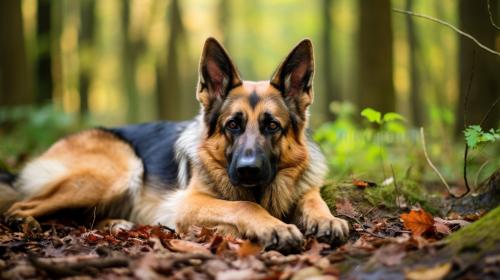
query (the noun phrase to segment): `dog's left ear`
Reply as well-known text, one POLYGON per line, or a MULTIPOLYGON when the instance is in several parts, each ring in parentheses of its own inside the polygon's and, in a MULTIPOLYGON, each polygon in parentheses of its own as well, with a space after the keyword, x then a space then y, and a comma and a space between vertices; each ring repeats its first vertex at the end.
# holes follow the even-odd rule
POLYGON ((277 69, 270 82, 274 87, 280 90, 287 104, 291 109, 296 111, 300 116, 305 118, 305 114, 307 107, 311 104, 313 99, 312 84, 314 69, 314 60, 312 42, 308 39, 304 39, 295 47, 277 69))
POLYGON ((205 108, 209 107, 213 102, 223 100, 227 95, 230 90, 239 84, 241 84, 241 80, 237 70, 229 56, 220 43, 214 38, 211 37, 206 40, 200 61, 199 72, 199 78, 197 98, 205 108))

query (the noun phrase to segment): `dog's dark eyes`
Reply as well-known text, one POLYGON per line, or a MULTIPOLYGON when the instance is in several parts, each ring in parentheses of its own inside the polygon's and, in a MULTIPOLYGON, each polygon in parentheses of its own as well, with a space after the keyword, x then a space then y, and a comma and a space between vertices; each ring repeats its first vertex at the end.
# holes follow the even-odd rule
POLYGON ((237 121, 233 120, 231 120, 226 123, 226 129, 234 133, 235 132, 239 132, 241 130, 241 126, 240 125, 237 121))
POLYGON ((279 123, 275 121, 270 121, 265 127, 265 131, 269 133, 273 133, 277 132, 280 128, 280 124, 279 123))

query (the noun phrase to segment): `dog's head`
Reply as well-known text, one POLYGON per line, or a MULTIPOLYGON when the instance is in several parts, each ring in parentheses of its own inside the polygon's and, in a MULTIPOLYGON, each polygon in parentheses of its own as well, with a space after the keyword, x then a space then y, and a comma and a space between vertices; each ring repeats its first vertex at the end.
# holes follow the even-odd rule
POLYGON ((312 43, 307 39, 300 42, 289 54, 274 73, 270 81, 243 81, 226 51, 214 38, 208 38, 205 44, 200 62, 197 98, 202 107, 202 113, 206 128, 206 137, 201 144, 201 158, 215 182, 223 182, 229 178, 230 185, 240 187, 266 187, 280 176, 297 177, 308 163, 305 132, 308 116, 307 110, 313 99, 312 84, 314 65, 312 43))

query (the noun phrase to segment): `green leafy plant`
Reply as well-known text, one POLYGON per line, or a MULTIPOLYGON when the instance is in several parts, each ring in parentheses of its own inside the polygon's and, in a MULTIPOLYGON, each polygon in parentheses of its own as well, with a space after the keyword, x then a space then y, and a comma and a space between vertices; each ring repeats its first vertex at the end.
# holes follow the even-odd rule
POLYGON ((473 149, 477 147, 480 143, 491 142, 495 142, 500 139, 500 129, 496 129, 496 130, 492 128, 488 131, 483 131, 480 125, 471 125, 465 129, 464 132, 466 142, 468 146, 468 147, 473 149))
POLYGON ((412 139, 402 116, 396 113, 389 113, 383 114, 371 108, 366 108, 361 113, 368 121, 360 124, 356 119, 356 115, 360 113, 353 104, 333 102, 330 107, 331 111, 336 115, 335 121, 325 123, 317 129, 314 135, 315 140, 319 142, 327 158, 333 178, 340 179, 350 176, 362 176, 378 174, 373 180, 386 178, 390 174, 381 174, 380 165, 385 163, 387 168, 389 163, 402 170, 407 168, 414 153, 407 151, 416 147, 412 139))

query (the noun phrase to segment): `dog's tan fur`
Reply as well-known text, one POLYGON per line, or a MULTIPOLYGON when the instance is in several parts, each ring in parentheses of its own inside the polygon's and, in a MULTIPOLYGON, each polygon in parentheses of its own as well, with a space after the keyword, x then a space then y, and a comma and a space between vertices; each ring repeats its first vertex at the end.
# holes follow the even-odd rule
MULTIPOLYGON (((219 102, 219 115, 213 134, 208 137, 209 129, 200 117, 177 141, 180 187, 177 191, 163 192, 150 186, 151 182, 143 182, 143 166, 141 160, 127 143, 103 130, 90 130, 64 138, 39 157, 27 165, 22 172, 16 186, 24 195, 24 200, 14 203, 7 213, 8 217, 35 218, 68 208, 94 208, 106 215, 128 219, 138 223, 161 223, 185 232, 191 225, 215 227, 222 231, 244 236, 281 249, 299 246, 303 238, 299 228, 304 232, 333 241, 346 236, 348 231, 346 222, 333 216, 322 199, 319 191, 327 171, 324 157, 314 143, 307 139, 306 134, 308 119, 307 107, 311 104, 313 97, 312 87, 308 86, 305 92, 299 92, 293 104, 286 99, 276 85, 290 86, 294 77, 286 76, 279 71, 285 71, 283 64, 270 81, 254 82, 242 81, 234 67, 229 61, 233 74, 230 80, 223 80, 223 85, 234 85, 228 92, 223 102, 219 102), (234 112, 243 112, 248 119, 247 130, 258 135, 258 118, 265 112, 270 112, 285 126, 295 121, 295 128, 286 130, 283 135, 275 136, 273 149, 280 155, 275 178, 271 184, 260 191, 258 199, 254 190, 232 186, 227 171, 228 164, 225 152, 229 144, 222 127, 226 119, 234 112), (297 116, 292 120, 291 110, 297 111, 297 116), (185 174, 190 172, 192 176, 187 180, 185 174), (259 101, 252 104, 251 97, 259 101)), ((200 73, 200 81, 196 96, 202 106, 202 117, 221 99, 210 90, 200 73)), ((214 39, 208 39, 200 64, 206 63, 209 70, 213 68, 209 57, 211 51, 226 53, 214 39)), ((308 67, 312 68, 312 47, 309 41, 304 41, 295 49, 311 63, 297 70, 300 75, 308 67)))

